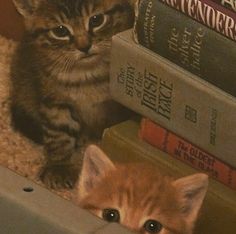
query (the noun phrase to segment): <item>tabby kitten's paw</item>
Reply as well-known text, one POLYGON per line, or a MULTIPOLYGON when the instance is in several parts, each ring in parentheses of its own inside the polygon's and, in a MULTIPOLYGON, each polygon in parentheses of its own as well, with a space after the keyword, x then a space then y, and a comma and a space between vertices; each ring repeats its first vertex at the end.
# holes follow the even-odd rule
POLYGON ((47 165, 46 166, 43 170, 40 176, 40 178, 45 185, 49 188, 54 189, 72 189, 74 186, 78 178, 78 169, 72 165, 71 164, 67 165, 69 164, 63 165, 47 165))

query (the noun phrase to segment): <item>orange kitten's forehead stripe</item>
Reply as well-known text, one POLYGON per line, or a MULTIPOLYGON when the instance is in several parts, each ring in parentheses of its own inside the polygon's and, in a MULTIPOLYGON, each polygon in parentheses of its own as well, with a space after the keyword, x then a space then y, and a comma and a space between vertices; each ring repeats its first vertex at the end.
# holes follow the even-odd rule
POLYGON ((126 224, 127 227, 133 230, 142 229, 145 222, 149 219, 158 220, 164 226, 165 232, 159 232, 162 234, 178 234, 183 228, 184 224, 180 217, 178 217, 179 212, 179 208, 175 199, 175 191, 170 185, 171 179, 168 177, 162 176, 152 168, 149 166, 137 164, 125 166, 117 166, 117 171, 111 171, 98 187, 98 189, 95 188, 93 192, 81 203, 83 207, 90 210, 95 214, 101 217, 102 210, 108 208, 113 208, 120 211, 120 222, 126 224), (92 195, 96 193, 96 197, 92 195))

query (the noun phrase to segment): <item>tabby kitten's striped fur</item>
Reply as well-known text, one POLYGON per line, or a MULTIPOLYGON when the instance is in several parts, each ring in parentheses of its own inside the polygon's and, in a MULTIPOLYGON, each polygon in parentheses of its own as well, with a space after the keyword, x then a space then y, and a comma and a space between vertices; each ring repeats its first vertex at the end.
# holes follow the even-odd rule
POLYGON ((78 175, 76 168, 71 164, 70 159, 75 152, 77 146, 83 144, 85 138, 100 138, 103 129, 126 118, 127 112, 118 104, 112 101, 108 91, 109 65, 111 42, 112 35, 131 27, 134 19, 132 1, 126 0, 13 0, 20 13, 24 16, 26 29, 25 35, 16 53, 12 68, 13 87, 12 92, 12 118, 16 129, 20 130, 27 136, 44 145, 47 162, 43 172, 40 177, 47 186, 56 188, 65 187, 73 187, 78 175))
POLYGON ((144 234, 152 233, 167 234, 192 234, 197 217, 208 187, 208 176, 200 173, 174 180, 173 178, 160 174, 153 165, 137 163, 121 164, 114 164, 96 145, 90 145, 85 152, 84 162, 78 185, 78 203, 81 207, 90 211, 94 214, 110 222, 118 222, 132 230, 144 234))

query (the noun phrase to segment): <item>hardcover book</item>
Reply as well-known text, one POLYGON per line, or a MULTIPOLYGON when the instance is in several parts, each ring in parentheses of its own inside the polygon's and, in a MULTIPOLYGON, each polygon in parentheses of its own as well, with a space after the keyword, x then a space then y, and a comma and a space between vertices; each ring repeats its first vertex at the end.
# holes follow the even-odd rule
POLYGON ((176 135, 176 134, 146 118, 143 118, 141 122, 139 133, 139 137, 146 142, 176 158, 199 170, 207 174, 211 177, 223 183, 228 186, 234 190, 236 190, 236 169, 220 160, 208 153, 186 140, 176 135))
POLYGON ((221 5, 218 4, 211 0, 174 0, 176 1, 170 0, 158 0, 169 6, 181 12, 195 20, 222 34, 223 35, 235 41, 236 41, 236 14, 221 5))
POLYGON ((226 8, 232 10, 230 11, 236 12, 236 0, 211 0, 213 1, 219 4, 220 4, 226 8))
POLYGON ((117 101, 143 116, 147 117, 180 136, 232 166, 236 168, 236 159, 235 155, 236 149, 236 99, 230 95, 189 72, 183 69, 155 53, 137 44, 133 40, 131 30, 130 30, 114 36, 113 41, 111 59, 110 84, 111 95, 117 101))
POLYGON ((136 41, 142 45, 198 76, 234 96, 236 96, 236 71, 235 67, 236 61, 236 46, 235 41, 228 39, 215 31, 183 14, 165 4, 160 1, 154 0, 139 0, 140 3, 137 8, 135 28, 134 32, 136 41))

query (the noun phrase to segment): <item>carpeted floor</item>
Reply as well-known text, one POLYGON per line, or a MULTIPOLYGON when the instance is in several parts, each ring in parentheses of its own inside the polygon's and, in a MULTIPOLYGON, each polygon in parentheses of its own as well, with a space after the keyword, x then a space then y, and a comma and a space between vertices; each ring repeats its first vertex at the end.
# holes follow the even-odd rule
MULTIPOLYGON (((28 178, 42 185, 38 178, 39 171, 43 165, 44 160, 42 147, 35 144, 29 140, 22 136, 11 128, 10 119, 10 114, 9 110, 10 102, 9 92, 11 87, 10 76, 9 78, 10 71, 10 67, 11 59, 14 53, 14 49, 17 47, 16 42, 12 41, 0 36, 0 165, 8 168, 23 176, 28 178)), ((76 191, 67 191, 57 191, 56 193, 62 196, 67 199, 71 200, 75 196, 76 191)))

